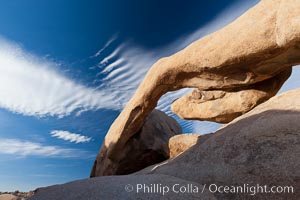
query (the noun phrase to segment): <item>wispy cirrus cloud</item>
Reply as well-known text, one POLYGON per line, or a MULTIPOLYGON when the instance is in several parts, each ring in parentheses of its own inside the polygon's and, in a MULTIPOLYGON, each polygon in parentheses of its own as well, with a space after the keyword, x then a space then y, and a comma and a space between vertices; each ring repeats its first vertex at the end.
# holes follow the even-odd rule
MULTIPOLYGON (((239 16, 250 7, 256 3, 255 1, 247 2, 242 1, 228 8, 213 20, 203 27, 196 31, 162 48, 149 50, 129 42, 116 45, 118 36, 114 35, 103 47, 90 58, 95 59, 99 59, 98 71, 95 72, 95 83, 101 83, 95 88, 87 87, 72 80, 52 69, 56 68, 56 63, 49 61, 40 59, 28 53, 17 45, 0 38, 0 108, 4 108, 17 113, 34 116, 57 116, 62 117, 70 114, 74 112, 79 113, 89 110, 94 110, 102 108, 108 109, 121 110, 129 100, 151 66, 155 61, 164 56, 168 56, 183 48, 192 42, 204 36, 221 28, 232 21, 239 16), (107 55, 108 49, 116 48, 111 53, 107 55)), ((220 126, 211 122, 208 126, 205 122, 190 121, 181 120, 177 118, 183 127, 193 132, 207 133, 218 128, 220 126)), ((171 102, 188 92, 190 89, 185 89, 163 95, 158 104, 158 108, 164 111, 169 115, 174 116, 170 109, 171 102)))
MULTIPOLYGON (((56 116, 63 117, 71 114, 75 112, 79 114, 84 111, 101 109, 102 108, 106 109, 121 110, 128 101, 152 64, 161 57, 170 55, 186 46, 193 41, 224 26, 245 11, 250 6, 241 2, 240 8, 230 8, 206 26, 201 28, 197 31, 169 45, 159 49, 147 50, 131 43, 125 43, 118 45, 112 53, 103 58, 103 53, 109 47, 115 45, 118 35, 113 36, 99 51, 94 54, 91 58, 96 59, 100 59, 99 64, 100 71, 97 77, 100 84, 97 88, 87 87, 63 75, 56 70, 57 64, 51 61, 39 58, 27 52, 19 46, 0 37, 0 107, 9 110, 13 112, 31 116, 56 116)), ((165 102, 172 102, 175 98, 183 95, 188 90, 182 90, 172 94, 172 96, 165 95, 159 103, 159 108, 165 111, 169 111, 168 107, 161 107, 162 104, 169 106, 170 104, 165 102)))
POLYGON ((72 142, 77 144, 78 143, 82 143, 89 142, 93 139, 92 138, 82 135, 74 133, 68 132, 70 131, 56 130, 52 130, 54 131, 50 131, 52 132, 50 133, 52 137, 54 137, 64 140, 72 142))
POLYGON ((101 53, 108 47, 118 38, 118 34, 116 34, 108 40, 102 48, 95 53, 96 54, 90 57, 92 58, 100 56, 101 53))
POLYGON ((43 144, 24 140, 16 139, 14 139, 0 138, 0 154, 12 155, 22 157, 32 156, 45 157, 67 158, 89 158, 94 156, 95 155, 90 155, 88 152, 77 149, 68 148, 64 148, 56 146, 43 145, 43 144))
POLYGON ((64 76, 56 70, 57 64, 47 60, 38 58, 22 49, 21 47, 0 37, 0 107, 9 110, 13 112, 31 116, 57 116, 62 117, 70 114, 75 111, 77 112, 89 110, 95 110, 100 108, 113 109, 119 109, 121 108, 120 104, 116 101, 113 93, 109 95, 103 91, 98 90, 94 88, 90 88, 78 83, 64 76))

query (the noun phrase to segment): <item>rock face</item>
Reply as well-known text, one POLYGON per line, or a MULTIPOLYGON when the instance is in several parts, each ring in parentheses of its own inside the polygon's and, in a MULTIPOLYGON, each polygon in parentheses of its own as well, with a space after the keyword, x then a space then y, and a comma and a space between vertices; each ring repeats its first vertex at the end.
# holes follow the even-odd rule
MULTIPOLYGON (((239 106, 234 103, 242 103, 251 108, 273 95, 258 92, 247 91, 248 87, 263 84, 263 81, 269 80, 292 67, 300 63, 300 5, 299 0, 263 0, 232 23, 224 28, 193 43, 181 51, 169 57, 161 59, 153 65, 133 96, 119 116, 110 127, 97 157, 97 163, 101 163, 101 167, 97 165, 95 174, 103 174, 110 169, 116 169, 118 164, 125 156, 121 153, 130 139, 141 129, 146 118, 156 106, 159 99, 165 93, 186 87, 195 87, 202 91, 211 91, 211 93, 222 91, 228 91, 232 93, 224 96, 224 101, 217 100, 223 103, 228 101, 225 99, 241 98, 241 100, 233 103, 230 107, 239 106), (241 91, 234 93, 230 91, 241 91)), ((239 111, 233 110, 234 115, 230 115, 230 110, 226 110, 226 117, 212 116, 212 112, 201 112, 201 117, 196 116, 195 118, 208 119, 219 121, 229 121, 244 112, 243 107, 239 111)), ((273 88, 265 93, 271 93, 277 90, 273 88)))
MULTIPOLYGON (((292 186, 295 194, 288 194, 286 188, 286 193, 279 194, 261 193, 255 195, 255 199, 300 199, 300 161, 299 157, 300 153, 300 89, 297 89, 272 98, 268 101, 258 106, 251 111, 236 119, 215 133, 210 135, 203 143, 200 135, 199 142, 187 151, 163 164, 163 165, 152 166, 136 174, 161 174, 175 176, 187 180, 197 182, 201 184, 215 184, 225 186, 243 186, 243 184, 248 184, 253 186, 258 184, 261 186, 266 185, 270 188, 272 186, 292 186)), ((253 196, 238 194, 220 194, 215 194, 218 199, 252 199, 253 196)))
POLYGON ((168 142, 171 137, 178 134, 181 134, 182 132, 181 128, 177 121, 171 117, 167 116, 164 112, 157 110, 153 110, 151 114, 147 117, 145 122, 143 126, 139 132, 134 135, 127 143, 119 154, 122 154, 122 159, 117 162, 114 166, 114 168, 107 168, 100 171, 102 164, 98 165, 96 159, 93 169, 91 173, 91 177, 106 175, 120 175, 129 174, 140 170, 146 167, 163 161, 169 158, 169 153, 168 142))
POLYGON ((132 200, 169 199, 180 200, 184 199, 199 200, 215 200, 214 196, 206 190, 202 193, 201 193, 203 186, 197 183, 188 181, 173 177, 164 175, 142 175, 138 176, 134 175, 130 175, 126 176, 114 176, 100 177, 78 181, 73 182, 61 185, 57 185, 45 188, 38 189, 37 193, 29 200, 112 200, 132 200), (180 188, 175 185, 175 193, 172 187, 176 184, 185 188, 198 188, 200 192, 191 193, 185 192, 186 193, 176 192, 180 188), (138 190, 138 184, 145 184, 145 190, 138 190), (162 193, 162 187, 171 189, 168 192, 162 193))

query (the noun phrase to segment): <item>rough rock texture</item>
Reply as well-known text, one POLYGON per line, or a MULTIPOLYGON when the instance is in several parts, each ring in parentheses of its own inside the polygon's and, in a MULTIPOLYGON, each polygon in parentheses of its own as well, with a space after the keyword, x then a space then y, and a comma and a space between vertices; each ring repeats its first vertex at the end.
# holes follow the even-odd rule
MULTIPOLYGON (((45 188, 38 189, 37 192, 30 200, 134 200, 169 199, 180 200, 184 199, 197 200, 215 200, 214 196, 206 190, 202 193, 202 186, 196 183, 165 175, 142 175, 138 176, 134 175, 128 175, 126 176, 115 176, 99 177, 72 182, 66 184, 53 186, 45 188), (199 188, 199 193, 177 193, 173 192, 172 187, 176 184, 186 187, 193 186, 199 188), (152 188, 152 192, 145 190, 140 190, 137 193, 137 184, 144 184, 150 188, 152 188), (170 191, 164 194, 158 189, 153 189, 154 187, 158 188, 162 188, 162 186, 166 186, 170 188, 170 191), (128 192, 125 190, 132 190, 134 191, 128 192)), ((175 190, 179 189, 177 186, 175 190)))
POLYGON ((114 168, 105 168, 100 175, 95 169, 98 167, 96 160, 93 169, 91 173, 91 177, 103 175, 120 175, 129 174, 140 170, 146 167, 163 161, 169 158, 169 153, 168 142, 171 137, 178 134, 182 134, 182 129, 175 119, 166 115, 164 112, 157 110, 153 110, 151 114, 147 117, 145 122, 141 130, 130 139, 119 154, 122 154, 122 158, 119 162, 114 165, 114 168))
POLYGON ((209 135, 191 134, 179 134, 181 135, 177 135, 170 138, 168 146, 169 146, 169 150, 170 158, 173 158, 184 152, 197 143, 199 137, 201 136, 201 140, 205 140, 209 135))
POLYGON ((19 199, 15 196, 10 194, 1 194, 0 196, 0 200, 17 200, 19 199))
MULTIPOLYGON (((154 64, 147 74, 134 95, 121 113, 111 126, 107 134, 97 157, 97 163, 102 163, 95 168, 96 174, 103 174, 110 169, 115 169, 119 162, 124 159, 124 154, 121 153, 127 143, 141 128, 146 118, 155 107, 160 97, 167 92, 186 87, 193 87, 203 90, 239 90, 244 87, 264 81, 273 77, 295 65, 300 64, 300 5, 299 0, 264 0, 259 3, 233 22, 224 28, 193 43, 181 51, 169 57, 163 58, 154 64)), ((247 98, 246 101, 251 101, 251 98, 247 98)), ((226 103, 226 98, 225 100, 219 103, 226 103)))
POLYGON ((227 123, 231 121, 237 117, 247 112, 252 109, 259 104, 267 100, 276 94, 279 90, 285 81, 287 80, 291 73, 291 69, 287 69, 276 76, 275 77, 249 86, 236 89, 227 90, 202 91, 196 88, 192 93, 185 96, 177 100, 173 103, 171 108, 173 112, 182 118, 187 119, 193 119, 211 121, 222 123, 227 123))
MULTIPOLYGON (((251 111, 236 119, 210 136, 207 140, 201 143, 201 135, 199 142, 187 151, 176 157, 159 165, 150 167, 136 174, 162 174, 174 176, 187 180, 197 182, 203 185, 208 184, 227 185, 227 186, 248 184, 252 185, 285 186, 293 186, 294 190, 294 194, 257 194, 254 199, 300 199, 300 161, 299 157, 300 153, 300 88, 272 98, 268 101, 258 106, 251 111)), ((238 194, 215 194, 218 199, 253 199, 253 196, 238 194)))

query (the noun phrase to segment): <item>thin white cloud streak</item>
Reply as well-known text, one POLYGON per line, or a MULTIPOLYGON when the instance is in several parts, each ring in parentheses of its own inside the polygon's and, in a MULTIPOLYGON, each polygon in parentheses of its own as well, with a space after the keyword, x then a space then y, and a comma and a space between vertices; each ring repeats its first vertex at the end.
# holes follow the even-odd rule
POLYGON ((74 133, 69 132, 69 131, 58 130, 54 130, 50 132, 51 136, 54 137, 64 140, 72 142, 77 144, 78 143, 84 143, 89 142, 93 139, 92 138, 82 135, 74 133))
MULTIPOLYGON (((121 50, 122 48, 122 46, 120 46, 116 49, 109 55, 102 60, 101 61, 99 64, 100 66, 104 66, 112 59, 116 57, 121 50)), ((104 72, 107 71, 109 71, 109 69, 105 69, 107 70, 104 70, 104 72)))
POLYGON ((111 39, 106 42, 102 49, 98 50, 95 55, 91 56, 91 58, 94 58, 100 56, 103 51, 108 47, 118 38, 118 34, 115 34, 111 39))
POLYGON ((56 146, 49 146, 38 143, 16 139, 14 139, 0 138, 0 154, 13 155, 19 157, 35 156, 42 157, 68 158, 84 158, 91 157, 91 155, 88 155, 88 152, 76 149, 64 148, 56 146))
POLYGON ((24 51, 17 45, 0 38, 0 108, 3 108, 13 112, 31 116, 57 116, 62 117, 70 114, 75 111, 80 112, 88 110, 94 110, 102 108, 107 109, 112 109, 116 110, 121 108, 113 95, 107 95, 106 91, 99 91, 94 88, 90 88, 80 84, 62 75, 53 69, 57 68, 57 64, 49 61, 40 59, 24 51))
POLYGON ((111 63, 106 66, 104 70, 97 74, 97 76, 102 74, 107 73, 109 72, 117 66, 123 63, 124 61, 123 59, 120 59, 116 60, 117 61, 111 63))
MULTIPOLYGON (((182 49, 194 41, 225 26, 227 24, 231 22, 238 17, 249 8, 259 1, 251 1, 253 2, 246 1, 242 1, 228 8, 218 15, 213 20, 190 35, 183 37, 172 43, 162 48, 150 50, 142 48, 130 42, 124 43, 116 47, 114 51, 98 63, 104 63, 105 63, 106 67, 98 73, 106 76, 101 79, 102 83, 98 88, 108 94, 112 94, 117 97, 121 107, 124 107, 131 97, 151 66, 161 57, 168 56, 182 49)), ((219 128, 220 124, 205 122, 181 120, 177 118, 182 126, 192 132, 205 133, 209 133, 219 128)), ((174 117, 174 115, 170 110, 170 106, 173 101, 190 91, 192 89, 182 89, 182 90, 171 92, 166 94, 159 100, 157 108, 174 117)), ((99 68, 104 67, 100 64, 99 68)))

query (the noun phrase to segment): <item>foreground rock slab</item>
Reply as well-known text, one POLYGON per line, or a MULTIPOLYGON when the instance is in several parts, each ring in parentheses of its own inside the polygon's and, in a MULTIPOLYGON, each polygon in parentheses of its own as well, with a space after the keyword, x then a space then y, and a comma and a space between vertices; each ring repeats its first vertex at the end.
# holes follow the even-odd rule
POLYGON ((176 120, 159 110, 153 110, 146 120, 142 127, 127 143, 119 154, 119 156, 123 158, 113 165, 115 167, 107 168, 101 168, 104 167, 101 163, 98 164, 96 159, 93 169, 91 173, 91 177, 101 176, 106 175, 124 175, 132 173, 140 170, 146 167, 163 161, 169 159, 169 153, 168 142, 171 137, 182 133, 182 129, 176 120))
POLYGON ((38 189, 36 194, 28 200, 137 200, 165 199, 180 200, 184 199, 191 200, 215 200, 214 196, 206 190, 202 193, 202 187, 200 184, 165 175, 142 175, 138 176, 134 175, 129 175, 125 176, 117 176, 99 177, 72 182, 65 184, 38 189), (183 191, 186 187, 186 192, 177 192, 181 186, 183 191), (142 189, 137 190, 137 187, 144 187, 142 189), (196 188, 199 188, 198 192, 196 192, 196 188), (168 187, 170 191, 166 192, 168 187), (163 193, 163 185, 165 189, 163 193))
MULTIPOLYGON (((229 123, 214 134, 210 134, 209 138, 202 142, 200 136, 198 142, 188 150, 173 159, 166 161, 162 164, 150 167, 137 173, 138 174, 161 174, 175 176, 187 180, 197 182, 201 184, 216 184, 220 186, 244 186, 245 183, 251 186, 262 186, 267 185, 269 190, 273 186, 281 186, 279 189, 282 193, 272 193, 260 192, 254 195, 255 199, 300 199, 300 102, 300 89, 293 90, 272 98, 266 102, 258 106, 251 111, 229 123), (290 187, 285 189, 285 192, 282 192, 282 187, 290 187)), ((253 199, 249 191, 248 194, 227 194, 223 193, 215 194, 218 199, 253 199)))

